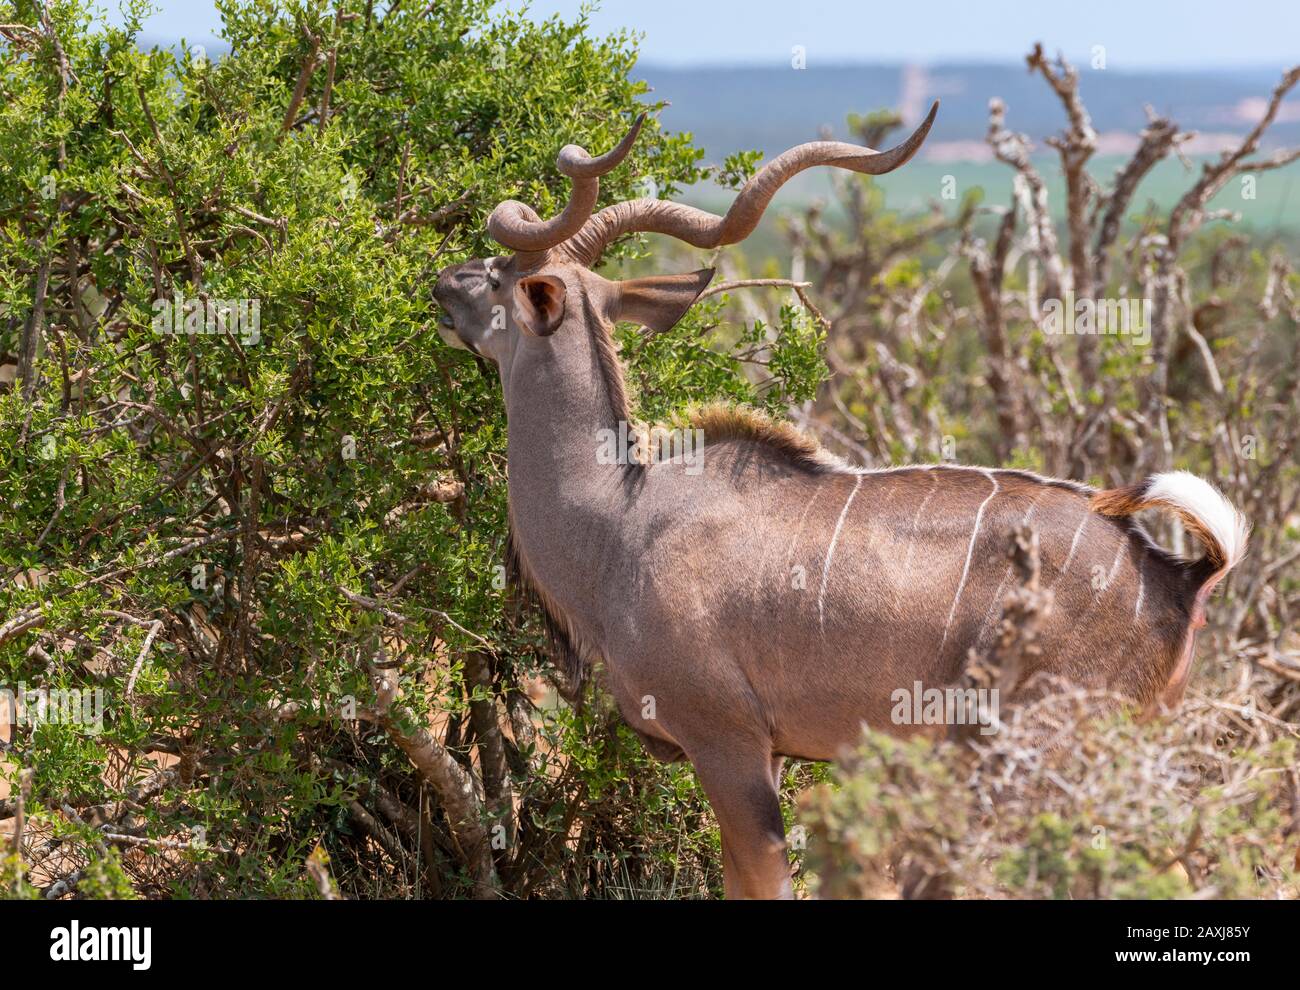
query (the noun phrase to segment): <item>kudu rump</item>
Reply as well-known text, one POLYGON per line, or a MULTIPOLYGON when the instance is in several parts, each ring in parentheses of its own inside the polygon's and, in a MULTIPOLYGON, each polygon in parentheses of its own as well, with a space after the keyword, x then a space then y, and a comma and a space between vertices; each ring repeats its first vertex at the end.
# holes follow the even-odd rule
POLYGON ((1130 488, 1106 491, 1018 471, 938 465, 859 471, 834 459, 792 428, 742 411, 711 408, 694 420, 706 439, 700 462, 598 457, 599 441, 631 418, 611 326, 622 319, 662 332, 682 317, 708 283, 713 271, 612 282, 591 271, 610 242, 631 232, 660 232, 704 249, 739 242, 753 231, 774 193, 792 175, 817 164, 882 175, 908 162, 930 130, 938 104, 913 135, 889 152, 825 141, 802 144, 773 159, 746 184, 724 217, 660 199, 622 202, 593 214, 600 176, 620 164, 635 139, 641 119, 614 150, 595 159, 573 144, 560 151, 557 168, 573 182, 568 205, 545 222, 523 202, 503 201, 489 217, 488 233, 514 253, 442 270, 433 294, 444 310, 443 337, 492 361, 500 372, 508 418, 508 462, 512 552, 520 575, 544 608, 571 676, 600 658, 621 713, 658 758, 691 760, 721 824, 727 896, 786 897, 792 890, 777 791, 784 757, 828 760, 859 737, 863 722, 904 735, 918 728, 891 720, 895 690, 955 684, 970 650, 989 645, 1011 577, 1006 554, 1012 535, 1026 521, 1039 532, 1043 584, 1053 589, 1055 603, 1040 632, 1038 669, 1087 685, 1108 687, 1146 706, 1178 703, 1187 681, 1207 595, 1244 553, 1247 525, 1217 490, 1187 473, 1160 474, 1130 488), (1186 562, 1153 545, 1132 516, 1147 507, 1173 511, 1204 546, 1204 558, 1186 562))

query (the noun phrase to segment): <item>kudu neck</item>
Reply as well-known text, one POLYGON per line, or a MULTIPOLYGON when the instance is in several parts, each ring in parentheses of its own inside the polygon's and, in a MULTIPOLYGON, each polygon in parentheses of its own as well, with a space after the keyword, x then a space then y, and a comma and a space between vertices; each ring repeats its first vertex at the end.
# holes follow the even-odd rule
POLYGON ((514 537, 534 580, 553 598, 565 599, 571 608, 585 610, 601 599, 601 571, 621 554, 620 533, 625 531, 631 475, 636 467, 601 454, 605 431, 619 432, 619 420, 627 415, 621 377, 611 345, 595 336, 606 332, 600 327, 589 327, 574 313, 550 339, 522 339, 503 378, 508 422, 509 495, 514 537))
POLYGON ((508 422, 509 459, 512 476, 517 466, 527 482, 545 477, 551 464, 557 467, 553 481, 579 489, 591 483, 602 491, 610 480, 623 477, 622 464, 608 463, 609 457, 598 457, 606 431, 616 431, 630 418, 621 368, 606 330, 599 326, 589 328, 579 319, 570 319, 549 340, 521 339, 503 381, 508 422))

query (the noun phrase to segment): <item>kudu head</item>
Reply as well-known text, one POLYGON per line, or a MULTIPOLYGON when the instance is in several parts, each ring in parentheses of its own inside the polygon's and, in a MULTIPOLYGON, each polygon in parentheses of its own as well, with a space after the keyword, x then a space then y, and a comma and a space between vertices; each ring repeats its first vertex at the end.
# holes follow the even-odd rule
POLYGON ((544 222, 530 206, 510 199, 496 206, 488 221, 488 233, 513 253, 447 267, 440 273, 433 293, 444 312, 438 328, 447 343, 469 349, 497 365, 505 382, 519 347, 551 348, 560 346, 567 336, 590 330, 593 320, 605 326, 624 319, 655 331, 668 330, 682 317, 711 280, 712 270, 611 282, 592 271, 605 249, 619 237, 634 232, 663 232, 698 248, 713 248, 742 241, 755 229, 774 194, 793 175, 815 165, 828 165, 867 174, 883 174, 904 165, 916 152, 929 132, 938 108, 937 101, 916 131, 897 147, 883 152, 841 142, 819 141, 798 145, 769 162, 747 182, 724 217, 681 204, 655 199, 626 200, 594 213, 600 179, 625 159, 645 119, 642 113, 616 148, 596 158, 574 144, 561 149, 556 168, 572 181, 569 202, 558 215, 544 222))

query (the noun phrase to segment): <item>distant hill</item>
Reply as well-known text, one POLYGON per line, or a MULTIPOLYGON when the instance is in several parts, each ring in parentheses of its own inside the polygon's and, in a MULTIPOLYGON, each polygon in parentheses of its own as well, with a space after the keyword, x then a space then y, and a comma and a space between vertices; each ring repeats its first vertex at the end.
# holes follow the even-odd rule
MULTIPOLYGON (((846 138, 846 115, 886 108, 901 110, 907 119, 916 120, 935 97, 942 100, 941 112, 927 149, 929 159, 980 159, 990 97, 1001 97, 1008 105, 1008 125, 1038 142, 1063 128, 1063 109, 1042 78, 1019 65, 964 64, 811 66, 801 71, 786 67, 675 67, 641 64, 634 71, 653 87, 655 97, 671 101, 661 120, 670 130, 691 131, 713 162, 739 149, 758 149, 770 154, 817 137, 824 126, 839 138, 846 138)), ((1144 103, 1203 136, 1192 152, 1214 151, 1251 128, 1277 81, 1282 70, 1128 73, 1116 69, 1094 70, 1082 66, 1081 93, 1103 140, 1099 152, 1122 153, 1146 123, 1144 103)), ((1270 132, 1272 145, 1300 145, 1300 100, 1293 97, 1270 132)))
MULTIPOLYGON (((930 160, 988 160, 984 142, 990 97, 1001 97, 1008 105, 1008 125, 1038 142, 1063 128, 1062 107, 1041 78, 1018 64, 896 64, 812 65, 800 71, 786 66, 676 67, 641 62, 632 74, 649 82, 655 96, 672 103, 661 119, 671 131, 690 131, 714 163, 733 151, 759 149, 769 156, 797 143, 819 138, 824 128, 841 140, 847 137, 847 115, 894 108, 910 121, 918 120, 936 97, 942 101, 941 113, 923 156, 930 160)), ((1145 124, 1145 104, 1203 136, 1191 153, 1215 151, 1250 129, 1279 79, 1282 68, 1194 72, 1126 72, 1116 69, 1094 70, 1081 65, 1081 92, 1101 139, 1098 154, 1124 154, 1126 145, 1114 141, 1123 134, 1131 144, 1145 124)), ((1300 145, 1300 97, 1293 96, 1269 133, 1268 147, 1300 145)), ((219 58, 229 50, 224 42, 204 38, 201 45, 208 57, 219 58)), ((175 47, 180 39, 145 36, 140 47, 175 47)))
MULTIPOLYGON (((989 204, 1006 204, 1010 193, 1011 170, 994 161, 985 142, 990 97, 1001 97, 1008 106, 1008 126, 1029 136, 1052 160, 1040 167, 1049 185, 1054 212, 1064 205, 1055 153, 1042 142, 1065 126, 1062 106, 1039 75, 1031 75, 1022 64, 848 65, 810 66, 802 71, 787 67, 675 67, 640 62, 632 74, 649 82, 655 98, 671 102, 661 119, 668 130, 691 133, 711 164, 738 150, 758 149, 768 156, 828 133, 848 140, 847 115, 882 109, 896 109, 909 121, 919 120, 935 97, 942 101, 939 117, 923 152, 911 167, 882 181, 889 206, 911 212, 932 204, 942 178, 954 173, 961 191, 976 185, 984 189, 989 204)), ((1252 127, 1281 75, 1282 68, 1207 72, 1128 72, 1080 67, 1082 94, 1100 139, 1092 174, 1108 178, 1129 154, 1146 122, 1145 104, 1201 135, 1186 151, 1192 156, 1214 153, 1237 142, 1252 127)), ((1247 225, 1269 231, 1300 228, 1300 162, 1260 179, 1257 199, 1245 202, 1226 189, 1215 204, 1238 211, 1247 225)), ((1177 159, 1159 165, 1140 188, 1135 206, 1150 201, 1168 207, 1195 179, 1177 159)), ((789 208, 828 196, 832 182, 824 169, 798 176, 781 194, 777 207, 789 208)), ((1264 149, 1300 146, 1300 98, 1292 97, 1267 135, 1264 149)), ((723 210, 732 195, 706 183, 681 193, 685 201, 723 210)), ((217 59, 229 51, 225 42, 205 40, 205 55, 217 59)), ((176 46, 179 40, 153 37, 141 40, 142 48, 176 46)))

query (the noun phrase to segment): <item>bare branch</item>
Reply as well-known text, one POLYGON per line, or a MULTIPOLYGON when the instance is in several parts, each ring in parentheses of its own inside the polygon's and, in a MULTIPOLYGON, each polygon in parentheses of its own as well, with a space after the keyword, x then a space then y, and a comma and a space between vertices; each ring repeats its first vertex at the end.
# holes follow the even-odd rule
POLYGON ((305 96, 308 85, 319 63, 318 55, 321 39, 303 27, 309 39, 309 50, 301 68, 296 85, 282 122, 281 130, 282 134, 288 132, 294 125, 297 118, 298 110, 305 96))
POLYGON ((1149 115, 1153 118, 1141 134, 1141 142, 1136 152, 1117 172, 1111 189, 1105 200, 1105 211, 1094 242, 1092 264, 1097 285, 1104 290, 1108 278, 1109 250, 1114 243, 1123 221, 1125 212, 1140 182, 1158 162, 1164 159, 1175 145, 1192 135, 1181 133, 1173 121, 1158 117, 1148 108, 1149 115))
POLYGON ((806 288, 812 286, 811 282, 798 282, 787 279, 777 278, 759 278, 757 279, 740 279, 727 281, 711 286, 699 295, 699 299, 732 291, 739 288, 763 287, 806 288))
POLYGON ((1012 132, 1005 128, 1006 107, 1002 100, 995 98, 990 101, 990 123, 986 139, 998 159, 1015 169, 1025 191, 1023 199, 1030 235, 1030 248, 1042 266, 1045 276, 1039 300, 1062 298, 1064 277, 1055 229, 1050 216, 1045 182, 1030 161, 1028 137, 1012 132))
POLYGON ((407 756, 438 795, 446 814, 463 860, 471 873, 476 897, 489 899, 497 897, 497 876, 483 819, 483 806, 472 776, 412 713, 396 702, 398 688, 396 672, 372 661, 368 667, 377 698, 376 716, 392 740, 407 756))

